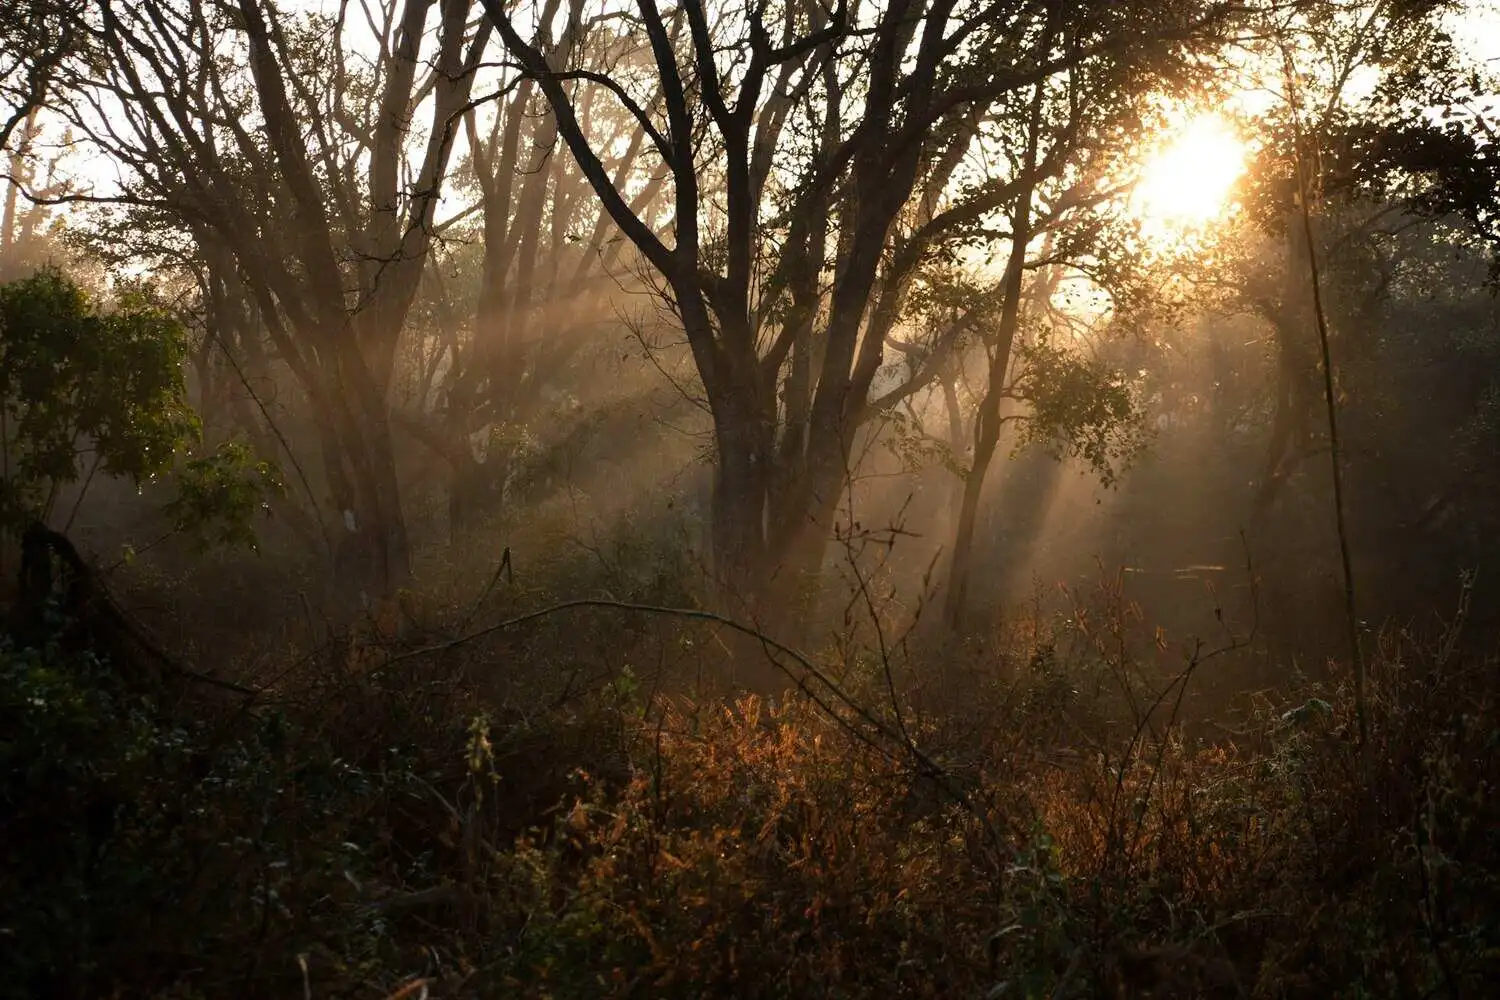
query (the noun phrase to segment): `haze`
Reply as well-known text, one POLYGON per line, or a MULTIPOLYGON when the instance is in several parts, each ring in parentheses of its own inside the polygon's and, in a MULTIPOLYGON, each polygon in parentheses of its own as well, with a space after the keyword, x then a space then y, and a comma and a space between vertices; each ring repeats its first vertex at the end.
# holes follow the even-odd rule
POLYGON ((1272 997, 1484 995, 1500 973, 1500 850, 1494 729, 1500 614, 1500 144, 1493 3, 690 0, 318 0, 21 0, 0 12, 0 570, 7 616, 0 662, 0 947, 17 946, 16 996, 699 996, 1272 997))

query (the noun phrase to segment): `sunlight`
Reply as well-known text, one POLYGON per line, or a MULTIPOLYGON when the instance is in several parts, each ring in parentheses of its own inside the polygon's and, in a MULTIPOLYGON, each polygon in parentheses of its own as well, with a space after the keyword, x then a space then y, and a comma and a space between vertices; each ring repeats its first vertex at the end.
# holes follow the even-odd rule
POLYGON ((1135 210, 1150 229, 1177 230, 1198 228, 1221 217, 1230 209, 1230 192, 1245 170, 1246 152, 1244 143, 1225 120, 1215 115, 1203 115, 1187 121, 1146 159, 1132 201, 1135 210))

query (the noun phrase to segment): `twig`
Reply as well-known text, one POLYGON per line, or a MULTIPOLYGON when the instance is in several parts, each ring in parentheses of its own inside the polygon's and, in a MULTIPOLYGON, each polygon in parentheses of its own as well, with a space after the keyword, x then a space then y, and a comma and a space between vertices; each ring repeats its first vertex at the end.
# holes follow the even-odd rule
POLYGON ((505 546, 501 559, 489 581, 477 597, 462 621, 459 631, 467 630, 475 617, 500 581, 502 574, 506 577, 509 583, 514 584, 510 547, 505 546))
MULTIPOLYGON (((859 552, 855 550, 854 519, 854 504, 852 478, 846 474, 846 482, 849 482, 847 514, 851 530, 840 538, 843 544, 846 559, 875 634, 888 696, 899 735, 907 745, 912 742, 895 685, 891 661, 891 652, 885 637, 880 615, 870 591, 868 581, 858 565, 859 552)), ((900 531, 899 524, 894 526, 887 541, 893 544, 895 535, 900 531)))
POLYGON ((416 979, 399 988, 384 1000, 410 1000, 414 999, 423 1000, 428 996, 430 979, 424 977, 416 979))

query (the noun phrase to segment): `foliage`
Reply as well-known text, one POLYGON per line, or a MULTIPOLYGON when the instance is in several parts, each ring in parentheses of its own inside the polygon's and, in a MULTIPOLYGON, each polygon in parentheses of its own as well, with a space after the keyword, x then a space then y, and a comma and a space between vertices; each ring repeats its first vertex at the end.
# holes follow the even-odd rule
POLYGON ((34 649, 5 644, 0 651, 0 817, 6 832, 0 852, 0 949, 7 970, 0 996, 96 996, 118 987, 132 995, 152 995, 180 980, 188 967, 209 968, 198 995, 218 995, 246 976, 263 987, 288 981, 288 949, 335 925, 351 949, 377 947, 369 919, 338 915, 367 877, 380 830, 369 822, 369 806, 380 796, 397 796, 411 779, 411 751, 390 731, 366 761, 341 756, 327 732, 315 735, 284 710, 237 711, 200 696, 183 698, 124 682, 130 666, 56 643, 34 649))
POLYGON ((941 468, 961 478, 967 474, 964 464, 955 453, 950 443, 933 435, 920 420, 900 409, 892 409, 883 416, 882 445, 900 460, 904 469, 919 469, 927 467, 941 468))
MULTIPOLYGON (((1215 587, 1228 527, 1260 439, 1286 426, 1270 476, 1300 472, 1296 532, 1254 529, 1256 565, 1220 624, 1259 601, 1263 555, 1292 565, 1286 604, 1316 620, 1314 576, 1327 567, 1306 391, 1288 374, 1309 342, 1286 238, 1293 163, 1316 163, 1322 302, 1332 322, 1363 582, 1384 573, 1423 598, 1495 551, 1500 329, 1481 285, 1500 207, 1493 130, 1464 106, 1492 86, 1463 68, 1433 15, 1452 3, 1243 5, 1186 3, 823 5, 643 8, 632 32, 586 17, 534 49, 500 3, 390 6, 362 21, 248 0, 236 8, 109 2, 87 14, 98 59, 63 65, 64 87, 26 73, 64 13, 52 0, 26 0, 48 22, 0 43, 0 99, 41 95, 122 165, 124 209, 93 230, 95 260, 173 273, 200 297, 197 347, 149 289, 124 286, 106 309, 55 268, 0 289, 0 528, 49 512, 61 486, 102 475, 173 486, 167 534, 195 543, 186 566, 153 560, 118 606, 72 562, 71 620, 34 644, 0 641, 0 996, 632 997, 1343 998, 1484 995, 1500 974, 1500 699, 1493 627, 1473 640, 1372 637, 1369 754, 1353 752, 1351 693, 1288 618, 1214 653, 1141 632, 1134 573, 1215 587), (291 456, 317 454, 299 490, 372 528, 398 583, 412 514, 414 572, 451 578, 451 594, 400 589, 348 628, 317 619, 317 579, 267 557, 236 582, 203 548, 248 547, 281 475, 238 437, 205 452, 182 383, 190 361, 219 417, 291 456), (1301 65, 1299 123, 1272 101, 1237 222, 1155 251, 1116 187, 1155 126, 1230 94, 1265 55, 1266 91, 1287 94, 1281 54, 1301 65), (1130 564, 1106 607, 1012 614, 993 632, 929 631, 933 560, 888 557, 958 513, 960 546, 992 579, 1054 568, 1032 552, 1101 545, 1130 564), (1002 420, 1017 422, 1020 446, 1078 460, 1111 487, 1143 449, 1146 401, 1183 451, 1080 532, 1050 462, 978 500, 1002 420), (770 576, 746 617, 796 619, 805 659, 674 611, 705 606, 699 560, 746 548, 745 561, 714 566, 719 606, 738 601, 736 570, 770 576), (600 332, 613 278, 627 295, 652 287, 674 323, 636 330, 654 371, 600 332), (410 502, 440 471, 493 510, 449 509, 451 549, 431 544, 441 520, 410 502), (794 563, 833 536, 846 548, 850 591, 821 592, 794 563), (166 605, 175 658, 155 653, 118 608, 166 605), (634 389, 680 363, 700 373, 670 411, 634 389), (674 467, 657 433, 712 451, 715 482, 674 467), (890 531, 868 528, 867 503, 903 504, 890 531), (977 445, 965 497, 950 488, 967 438, 977 445), (405 427, 438 464, 415 465, 389 427, 405 427), (951 419, 940 443, 923 423, 939 393, 951 419), (365 26, 390 41, 370 62, 353 43, 365 26), (88 622, 101 606, 132 644, 88 622), (479 203, 434 214, 456 187, 479 203), (604 607, 539 610, 586 594, 604 607), (446 166, 460 133, 470 162, 446 166)), ((295 557, 313 565, 319 526, 310 520, 295 557)))
POLYGON ((156 301, 149 286, 121 283, 113 310, 102 311, 74 281, 50 266, 27 278, 0 285, 0 436, 3 440, 5 470, 0 488, 0 523, 11 526, 48 515, 61 487, 100 474, 125 478, 138 485, 170 475, 176 491, 165 510, 174 532, 188 535, 200 549, 215 546, 257 547, 252 518, 282 487, 279 470, 239 440, 223 441, 215 451, 193 453, 201 444, 200 423, 187 402, 183 370, 188 340, 182 324, 156 301))
POLYGON ((267 461, 258 458, 245 443, 231 440, 223 443, 214 452, 188 459, 174 475, 177 494, 165 507, 176 531, 189 535, 200 549, 216 546, 256 548, 257 543, 252 521, 255 514, 262 511, 269 513, 269 500, 283 490, 279 469, 267 461))
POLYGON ((0 11, 0 152, 11 152, 11 141, 18 130, 24 131, 27 117, 46 102, 61 65, 83 49, 84 35, 77 11, 59 0, 17 0, 0 11))
POLYGON ((46 514, 59 488, 83 476, 86 459, 100 471, 141 482, 168 469, 178 448, 197 433, 197 422, 186 404, 182 367, 186 348, 185 332, 174 319, 139 292, 126 292, 114 310, 103 313, 74 282, 52 267, 27 278, 0 286, 0 403, 3 407, 4 485, 1 500, 7 522, 46 514))
POLYGON ((1139 454, 1146 442, 1144 409, 1124 374, 1095 359, 1059 348, 1045 336, 1017 349, 1022 369, 1012 390, 1032 407, 1023 421, 1018 447, 1038 443, 1056 455, 1082 459, 1106 486, 1114 484, 1127 464, 1139 454))

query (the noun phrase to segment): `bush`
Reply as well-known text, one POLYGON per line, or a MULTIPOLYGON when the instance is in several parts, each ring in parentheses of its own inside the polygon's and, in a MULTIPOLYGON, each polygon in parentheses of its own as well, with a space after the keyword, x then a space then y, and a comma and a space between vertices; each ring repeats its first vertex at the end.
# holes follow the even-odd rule
POLYGON ((256 994, 287 972, 288 955, 330 938, 350 954, 375 947, 374 928, 355 917, 356 886, 373 876, 384 858, 377 846, 386 832, 376 805, 400 792, 410 796, 410 749, 386 742, 367 760, 353 761, 339 754, 330 740, 285 711, 236 709, 199 697, 173 700, 127 687, 118 668, 88 652, 68 653, 57 647, 19 649, 0 646, 0 819, 4 831, 0 875, 0 940, 7 955, 0 993, 13 996, 98 996, 116 989, 135 996, 190 981, 205 995, 256 994))
POLYGON ((127 686, 112 665, 85 651, 5 648, 0 659, 4 930, 10 994, 381 997, 423 978, 441 996, 1320 997, 1480 995, 1500 971, 1500 826, 1494 661, 1471 662, 1391 641, 1370 674, 1372 752, 1354 747, 1351 696, 1338 684, 1259 698, 1233 738, 1195 739, 1171 713, 1129 714, 1130 699, 1092 696, 1110 679, 1141 677, 1089 644, 1037 626, 1008 678, 973 688, 968 715, 916 712, 905 690, 901 726, 931 757, 790 692, 778 699, 691 697, 625 671, 545 707, 544 688, 496 685, 497 649, 418 652, 355 643, 291 676, 267 704, 242 705, 127 686))
POLYGON ((181 442, 197 434, 197 420, 186 404, 182 364, 186 355, 186 334, 181 325, 141 293, 126 294, 115 311, 101 312, 78 286, 53 267, 26 279, 0 285, 0 405, 5 409, 5 467, 0 513, 10 523, 47 515, 59 486, 76 481, 82 474, 80 440, 86 442, 100 471, 140 481, 168 469, 181 442))

